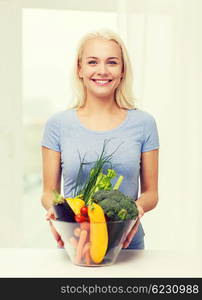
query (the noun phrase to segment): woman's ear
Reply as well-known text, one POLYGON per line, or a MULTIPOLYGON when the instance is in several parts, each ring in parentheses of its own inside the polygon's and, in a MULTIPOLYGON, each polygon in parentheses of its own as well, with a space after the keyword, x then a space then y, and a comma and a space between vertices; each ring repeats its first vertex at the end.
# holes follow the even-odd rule
POLYGON ((78 74, 81 79, 83 78, 82 72, 82 68, 79 62, 78 63, 78 74))
POLYGON ((81 78, 83 78, 81 69, 78 69, 78 72, 79 78, 83 79, 81 78))

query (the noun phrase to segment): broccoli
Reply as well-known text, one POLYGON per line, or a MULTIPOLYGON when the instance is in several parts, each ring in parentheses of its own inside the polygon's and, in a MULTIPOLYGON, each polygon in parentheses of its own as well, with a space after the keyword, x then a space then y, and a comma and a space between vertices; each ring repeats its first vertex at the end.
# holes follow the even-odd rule
POLYGON ((138 215, 138 211, 134 200, 130 197, 124 194, 118 190, 109 190, 111 191, 103 190, 98 190, 93 196, 93 201, 99 204, 103 209, 105 213, 109 218, 111 221, 126 220, 135 219, 138 215))

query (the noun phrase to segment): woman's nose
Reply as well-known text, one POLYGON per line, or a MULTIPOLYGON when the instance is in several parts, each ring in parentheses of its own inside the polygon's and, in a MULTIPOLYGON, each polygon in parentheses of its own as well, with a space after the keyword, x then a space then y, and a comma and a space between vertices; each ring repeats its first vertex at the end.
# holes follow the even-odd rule
POLYGON ((98 72, 98 76, 99 75, 107 74, 108 72, 107 66, 104 64, 100 64, 97 71, 98 72))

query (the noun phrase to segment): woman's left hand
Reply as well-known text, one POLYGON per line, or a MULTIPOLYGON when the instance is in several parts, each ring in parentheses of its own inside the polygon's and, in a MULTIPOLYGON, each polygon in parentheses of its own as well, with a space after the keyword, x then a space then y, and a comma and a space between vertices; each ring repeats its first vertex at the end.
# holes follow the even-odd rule
POLYGON ((123 248, 127 248, 129 245, 132 239, 135 235, 138 230, 138 229, 140 222, 140 218, 144 215, 144 211, 142 207, 138 204, 136 204, 137 208, 139 213, 137 218, 138 218, 135 224, 130 231, 127 236, 123 244, 123 248))

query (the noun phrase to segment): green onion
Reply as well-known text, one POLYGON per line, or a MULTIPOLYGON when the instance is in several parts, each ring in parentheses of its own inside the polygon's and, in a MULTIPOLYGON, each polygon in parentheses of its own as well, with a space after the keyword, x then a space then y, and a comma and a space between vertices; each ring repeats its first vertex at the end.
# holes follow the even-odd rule
POLYGON ((79 191, 78 188, 79 182, 83 168, 84 165, 90 163, 84 163, 84 159, 81 161, 79 171, 77 176, 74 194, 75 197, 78 193, 83 195, 83 199, 86 205, 90 204, 91 202, 91 197, 94 193, 96 189, 97 185, 96 186, 98 176, 102 173, 102 170, 105 164, 110 163, 112 166, 111 161, 113 155, 117 150, 120 147, 121 143, 115 150, 115 151, 108 155, 105 154, 105 149, 107 144, 110 140, 105 139, 101 154, 95 162, 93 166, 90 171, 86 181, 79 191))

